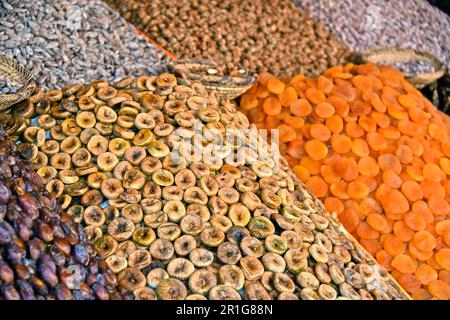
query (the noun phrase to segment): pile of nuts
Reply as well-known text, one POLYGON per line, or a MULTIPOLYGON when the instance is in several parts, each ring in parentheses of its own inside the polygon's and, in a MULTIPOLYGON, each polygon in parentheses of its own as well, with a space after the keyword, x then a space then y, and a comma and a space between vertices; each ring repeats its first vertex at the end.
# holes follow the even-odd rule
POLYGON ((299 75, 284 82, 269 74, 261 74, 259 83, 241 97, 240 104, 242 109, 259 128, 279 130, 280 150, 299 178, 315 196, 322 200, 328 211, 337 213, 342 224, 395 278, 415 299, 450 299, 450 117, 440 112, 409 83, 400 71, 384 66, 378 67, 372 64, 358 65, 348 64, 331 68, 318 78, 308 79, 299 75))
POLYGON ((298 180, 283 158, 277 164, 270 149, 266 156, 260 156, 258 149, 268 147, 263 139, 248 139, 249 130, 257 131, 230 101, 219 101, 214 93, 208 94, 200 82, 174 78, 172 74, 165 73, 158 76, 123 79, 111 85, 104 81, 95 81, 86 86, 74 85, 58 90, 37 93, 30 98, 30 103, 14 111, 19 115, 32 118, 32 125, 23 132, 21 139, 36 145, 26 153, 49 190, 53 192, 74 219, 83 225, 89 237, 107 264, 117 275, 120 286, 134 293, 136 299, 396 299, 406 298, 398 286, 378 264, 358 245, 351 241, 337 221, 326 212, 322 203, 311 195, 298 180), (237 138, 230 141, 224 137, 231 129, 237 138), (231 154, 234 160, 232 166, 228 161, 231 154), (200 134, 195 130, 200 123, 200 134))
MULTIPOLYGON (((62 212, 55 197, 46 193, 40 177, 25 165, 15 143, 8 139, 0 128, 0 300, 12 300, 57 299, 61 300, 100 299, 123 299, 116 289, 117 278, 96 255, 94 246, 90 244, 82 228, 67 214, 62 212)), ((21 148, 24 153, 29 154, 26 146, 21 148)))
POLYGON ((108 0, 107 2, 115 6, 126 19, 148 34, 154 41, 179 58, 204 58, 240 66, 257 72, 268 71, 279 76, 290 76, 301 72, 307 75, 317 75, 331 66, 342 62, 343 57, 347 54, 347 49, 341 44, 320 24, 310 19, 289 0, 255 1, 213 0, 175 1, 171 0, 141 1, 108 0))

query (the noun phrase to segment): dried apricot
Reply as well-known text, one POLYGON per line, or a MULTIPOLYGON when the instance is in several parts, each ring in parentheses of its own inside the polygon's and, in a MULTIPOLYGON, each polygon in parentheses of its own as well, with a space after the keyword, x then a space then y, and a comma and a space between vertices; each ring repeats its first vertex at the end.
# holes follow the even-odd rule
POLYGON ((428 285, 432 282, 438 279, 438 273, 430 266, 426 264, 420 264, 417 268, 415 272, 415 274, 420 283, 424 285, 428 285))
POLYGON ((327 147, 323 142, 316 140, 310 140, 306 142, 304 146, 307 153, 313 160, 319 160, 323 159, 327 156, 328 152, 328 148, 327 147))
POLYGON ((281 94, 285 89, 285 84, 280 80, 274 77, 271 77, 267 82, 267 89, 272 93, 277 94, 281 94))
POLYGON ((402 254, 395 256, 392 261, 391 264, 394 268, 403 273, 414 273, 416 269, 416 264, 409 256, 402 254))
POLYGON ((375 213, 371 214, 369 214, 366 219, 367 223, 374 229, 377 231, 382 232, 388 227, 388 223, 386 219, 383 215, 375 213))
POLYGON ((352 140, 347 136, 336 134, 334 134, 331 138, 331 145, 333 150, 340 154, 344 154, 350 152, 352 145, 352 140))
POLYGON ((330 103, 326 102, 321 102, 316 106, 315 111, 318 116, 322 118, 328 118, 335 114, 335 108, 330 103))
POLYGON ((435 297, 439 299, 446 300, 450 299, 450 286, 444 282, 440 280, 435 280, 428 285, 428 289, 431 294, 435 297))
POLYGON ((397 280, 400 285, 408 292, 410 293, 419 290, 421 286, 421 282, 419 280, 414 274, 408 273, 404 273, 399 276, 397 280))
POLYGON ((419 200, 423 198, 423 194, 421 186, 415 181, 413 180, 407 180, 402 184, 401 189, 402 192, 406 197, 409 201, 413 202, 419 200))
POLYGON ((326 182, 321 178, 316 176, 313 176, 308 179, 307 179, 305 183, 309 190, 317 197, 324 197, 327 195, 328 191, 328 186, 326 182))
POLYGON ((320 123, 316 124, 312 124, 310 128, 310 134, 312 138, 324 142, 329 140, 331 136, 331 132, 329 128, 328 130, 328 127, 320 123))
POLYGON ((362 156, 358 162, 358 169, 361 174, 367 176, 374 177, 379 173, 380 169, 377 163, 372 157, 368 156, 364 156, 363 158, 362 156))
POLYGON ((441 248, 435 255, 435 259, 438 264, 444 269, 448 271, 450 271, 450 248, 441 248))

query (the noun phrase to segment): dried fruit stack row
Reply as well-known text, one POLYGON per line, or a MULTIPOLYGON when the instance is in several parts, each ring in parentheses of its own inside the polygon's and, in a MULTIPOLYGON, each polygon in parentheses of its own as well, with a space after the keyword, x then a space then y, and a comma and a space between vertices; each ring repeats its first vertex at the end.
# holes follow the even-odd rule
POLYGON ((72 85, 62 89, 36 93, 27 104, 13 110, 16 115, 33 118, 32 125, 23 132, 21 139, 34 145, 26 155, 45 182, 48 190, 53 191, 77 222, 82 225, 106 262, 118 276, 119 284, 134 293, 137 299, 399 299, 408 297, 370 255, 343 233, 340 224, 326 212, 322 203, 314 198, 289 168, 285 160, 275 161, 273 152, 261 153, 268 145, 256 135, 256 130, 232 102, 219 100, 215 94, 208 94, 201 82, 178 79, 166 73, 155 77, 127 78, 113 84, 98 80, 86 86, 72 85), (227 139, 226 133, 231 134, 234 139, 227 139))
POLYGON ((40 177, 25 165, 14 143, 6 137, 4 131, 0 128, 0 300, 32 299, 121 299, 122 297, 116 289, 117 281, 116 276, 96 256, 94 246, 90 244, 82 228, 67 214, 61 212, 56 198, 45 191, 40 177))
POLYGON ((235 65, 259 72, 268 71, 281 76, 289 76, 302 72, 309 75, 316 75, 322 73, 329 67, 343 62, 343 58, 348 54, 348 49, 340 43, 321 24, 314 21, 296 7, 290 0, 258 1, 213 0, 175 1, 160 0, 154 1, 135 1, 107 0, 129 21, 150 36, 153 40, 178 58, 206 58, 226 64, 235 65))
POLYGON ((405 289, 418 299, 450 299, 450 118, 436 109, 421 93, 405 80, 403 74, 389 67, 377 67, 371 64, 356 66, 350 64, 331 68, 318 78, 308 79, 300 75, 284 82, 268 74, 261 74, 259 83, 241 98, 240 103, 242 109, 259 128, 280 129, 281 153, 286 157, 297 175, 317 197, 323 200, 327 210, 336 212, 341 222, 382 265, 386 267, 405 289))

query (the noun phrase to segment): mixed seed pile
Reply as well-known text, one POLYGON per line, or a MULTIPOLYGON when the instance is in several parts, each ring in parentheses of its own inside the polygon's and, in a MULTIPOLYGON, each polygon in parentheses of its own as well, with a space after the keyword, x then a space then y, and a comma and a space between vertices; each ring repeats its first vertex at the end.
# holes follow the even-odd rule
MULTIPOLYGON (((121 294, 116 290, 117 278, 96 255, 94 246, 90 244, 83 229, 67 214, 62 212, 56 198, 45 191, 40 177, 24 163, 15 143, 5 136, 4 132, 0 128, 0 299, 13 300, 56 299, 63 300, 76 299, 122 299, 121 294)), ((28 154, 30 146, 26 147, 22 146, 22 152, 28 154)))
POLYGON ((268 129, 277 128, 280 133, 280 149, 299 178, 313 194, 322 200, 327 210, 336 213, 344 226, 399 282, 415 299, 450 299, 450 117, 440 112, 407 81, 402 73, 389 67, 377 67, 373 64, 357 65, 348 64, 331 68, 318 78, 308 79, 300 75, 284 82, 269 74, 261 74, 259 83, 241 97, 240 106, 257 127, 268 129))
POLYGON ((214 93, 209 95, 201 83, 176 78, 171 74, 165 73, 158 76, 123 79, 111 85, 104 81, 95 81, 86 86, 74 85, 63 89, 37 93, 30 98, 30 103, 15 112, 32 119, 32 125, 23 132, 21 139, 36 146, 33 150, 27 147, 27 157, 42 178, 48 190, 53 192, 74 219, 81 224, 108 266, 117 274, 119 285, 133 293, 137 299, 399 299, 406 297, 370 255, 349 239, 343 228, 325 210, 322 203, 314 198, 298 180, 282 158, 278 164, 273 161, 271 152, 265 157, 258 157, 258 150, 267 146, 263 139, 248 140, 247 133, 257 128, 250 127, 247 119, 230 101, 219 101, 214 93), (225 132, 234 129, 235 139, 225 144, 225 132), (242 154, 230 165, 224 161, 236 152, 242 154), (196 121, 202 124, 200 136, 195 133, 196 121), (196 159, 195 147, 202 157, 196 159), (178 151, 179 159, 169 152, 178 151), (194 141, 200 137, 200 147, 194 141))
MULTIPOLYGON (((361 1, 341 0, 294 0, 300 8, 308 12, 312 18, 322 23, 335 33, 337 39, 350 47, 353 51, 360 52, 378 46, 399 46, 403 48, 410 48, 430 53, 434 55, 450 67, 450 36, 448 32, 450 28, 450 17, 424 0, 401 0, 394 3, 384 0, 365 0, 361 1)), ((415 64, 413 70, 423 72, 430 71, 430 66, 426 64, 415 64)))
POLYGON ((148 34, 153 40, 178 58, 206 58, 226 64, 236 65, 255 71, 268 71, 281 76, 289 76, 302 72, 308 75, 316 75, 324 71, 328 67, 342 62, 342 58, 347 54, 347 49, 342 45, 319 23, 313 21, 304 14, 289 0, 259 1, 207 0, 181 1, 177 0, 137 1, 110 0, 106 1, 116 7, 126 19, 148 34))
MULTIPOLYGON (((136 76, 144 74, 154 74, 161 71, 164 65, 163 52, 151 45, 144 37, 137 34, 134 28, 129 24, 116 12, 99 0, 38 0, 34 1, 4 0, 0 2, 0 52, 22 64, 33 73, 36 82, 46 88, 58 88, 65 84, 78 81, 83 82, 101 78, 111 80, 117 80, 126 74, 136 76)), ((7 93, 15 88, 2 87, 2 93, 7 93)))

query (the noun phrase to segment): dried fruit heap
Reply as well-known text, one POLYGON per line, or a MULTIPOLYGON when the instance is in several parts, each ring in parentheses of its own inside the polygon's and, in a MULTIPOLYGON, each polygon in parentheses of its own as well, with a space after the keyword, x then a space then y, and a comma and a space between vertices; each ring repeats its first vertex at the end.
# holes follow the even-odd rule
POLYGON ((125 18, 149 35, 154 41, 179 58, 204 58, 250 69, 257 72, 268 71, 280 76, 285 75, 289 76, 303 71, 309 75, 316 75, 325 71, 327 67, 341 63, 348 50, 345 46, 335 40, 334 36, 321 25, 308 17, 289 0, 254 1, 216 0, 164 0, 138 1, 108 0, 125 18))
POLYGON ((93 246, 89 244, 83 229, 76 224, 69 215, 61 212, 55 197, 46 193, 42 185, 41 178, 26 166, 20 158, 16 145, 5 137, 4 131, 0 127, 0 300, 31 299, 121 299, 121 295, 116 290, 117 278, 103 263, 99 263, 93 246))
POLYGON ((406 81, 401 73, 389 67, 377 67, 371 64, 356 66, 350 64, 331 68, 318 78, 306 79, 301 75, 284 82, 268 74, 262 74, 259 83, 240 99, 242 109, 259 128, 276 128, 280 130, 280 148, 297 175, 317 197, 323 200, 327 210, 336 212, 341 222, 382 265, 417 299, 437 298, 450 299, 450 123, 448 116, 440 112, 414 88, 406 81))
POLYGON ((87 86, 74 85, 59 91, 39 93, 31 98, 32 103, 15 112, 24 115, 38 113, 37 126, 30 126, 21 137, 39 147, 28 154, 49 189, 54 191, 77 221, 82 224, 111 269, 118 274, 119 284, 135 293, 136 299, 299 299, 372 299, 405 298, 398 286, 368 254, 350 241, 339 224, 326 213, 322 203, 311 196, 282 159, 278 168, 272 158, 258 157, 257 151, 265 146, 264 140, 249 139, 249 122, 230 102, 217 100, 214 94, 208 95, 200 82, 177 79, 169 73, 154 77, 128 78, 111 85, 103 81, 96 81, 87 86), (225 157, 236 152, 244 157, 235 159, 234 165, 225 164, 225 157), (225 132, 234 129, 235 140, 225 139, 225 132), (203 125, 200 135, 193 133, 197 121, 203 125), (180 155, 179 163, 169 154, 176 149, 180 155), (190 148, 200 153, 201 159, 193 158, 190 148), (200 147, 195 144, 195 139, 200 139, 200 147))

